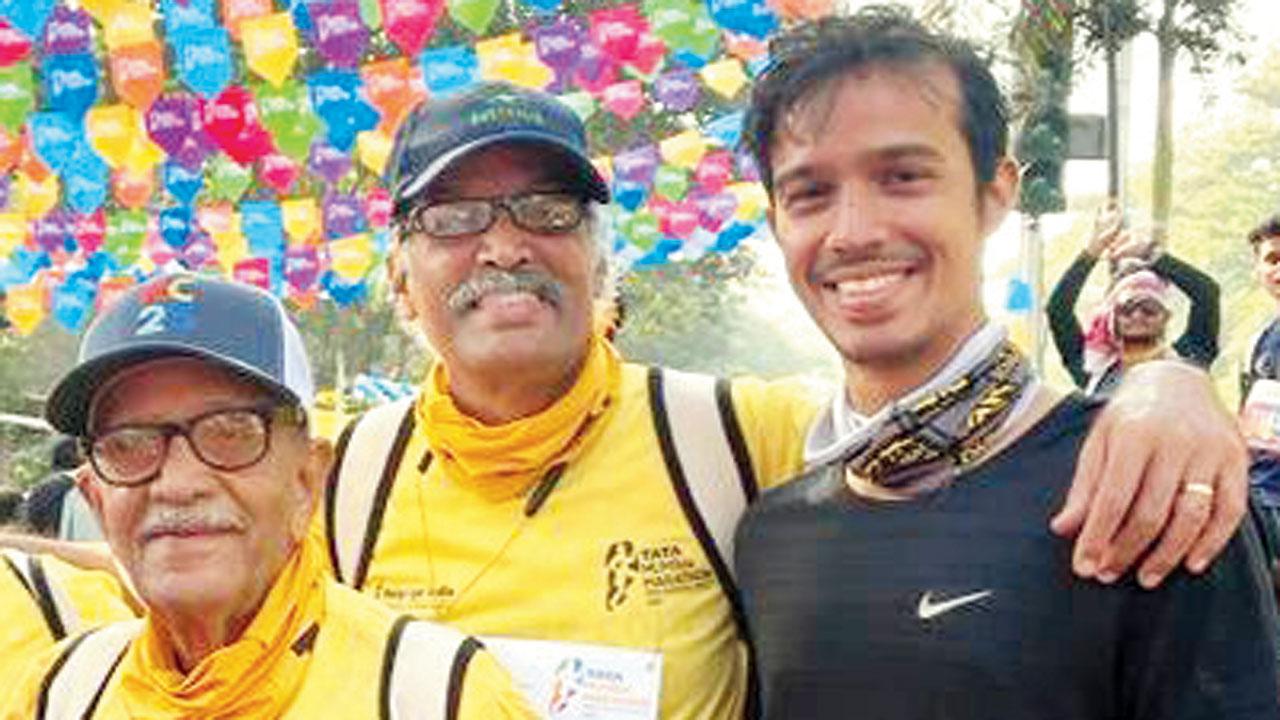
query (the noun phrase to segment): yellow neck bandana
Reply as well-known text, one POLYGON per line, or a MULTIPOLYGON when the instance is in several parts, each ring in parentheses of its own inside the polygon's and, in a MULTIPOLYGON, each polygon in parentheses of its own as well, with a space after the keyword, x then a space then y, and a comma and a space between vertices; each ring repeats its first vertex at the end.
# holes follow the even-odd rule
POLYGON ((323 574, 312 544, 304 541, 285 566, 251 624, 237 641, 210 654, 185 676, 176 667, 176 652, 168 637, 149 616, 140 637, 132 644, 122 660, 120 672, 123 693, 131 718, 200 718, 204 720, 271 720, 282 716, 300 688, 312 656, 311 647, 324 616, 323 574))
POLYGON ((487 425, 463 413, 455 404, 448 390, 448 378, 443 363, 436 363, 431 370, 417 407, 417 420, 427 437, 434 462, 441 463, 448 478, 495 501, 517 497, 554 465, 569 462, 602 424, 594 421, 609 407, 619 390, 622 370, 620 357, 608 342, 598 335, 592 337, 587 356, 579 376, 568 393, 540 413, 500 425, 487 425))

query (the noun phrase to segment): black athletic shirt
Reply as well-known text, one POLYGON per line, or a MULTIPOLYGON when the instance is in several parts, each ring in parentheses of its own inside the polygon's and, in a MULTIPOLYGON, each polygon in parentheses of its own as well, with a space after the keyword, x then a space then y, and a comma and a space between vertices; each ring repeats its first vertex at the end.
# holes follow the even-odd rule
POLYGON ((826 466, 765 494, 748 512, 737 533, 737 570, 758 662, 765 718, 891 720, 1085 720, 1138 719, 1273 720, 1280 717, 1274 601, 1260 569, 1257 537, 1247 523, 1204 577, 1175 572, 1157 591, 1144 591, 1128 578, 1111 587, 1076 579, 1070 571, 1071 542, 1050 534, 1049 519, 1066 495, 1079 448, 1098 405, 1075 396, 1065 400, 1017 443, 945 489, 911 502, 873 502, 849 492, 838 469, 826 466))

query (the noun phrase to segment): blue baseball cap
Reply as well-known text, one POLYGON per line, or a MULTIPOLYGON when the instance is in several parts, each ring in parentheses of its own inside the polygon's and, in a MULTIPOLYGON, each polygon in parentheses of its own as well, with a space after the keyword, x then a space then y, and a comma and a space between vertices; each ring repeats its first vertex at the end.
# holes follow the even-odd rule
POLYGON ((570 161, 578 176, 569 179, 575 187, 581 187, 588 198, 606 204, 611 198, 608 185, 589 159, 584 125, 574 111, 551 95, 501 82, 481 82, 454 95, 423 101, 408 115, 400 127, 387 166, 385 179, 397 213, 403 212, 411 202, 426 191, 433 180, 463 157, 495 144, 528 143, 546 145, 570 161))
POLYGON ((186 356, 211 362, 248 379, 290 403, 306 407, 312 404, 314 393, 312 377, 300 334, 276 298, 255 286, 186 274, 174 274, 157 278, 131 289, 94 320, 82 339, 77 365, 55 385, 46 401, 45 415, 52 427, 75 436, 87 435, 90 407, 100 387, 120 371, 143 362, 163 357, 186 356))

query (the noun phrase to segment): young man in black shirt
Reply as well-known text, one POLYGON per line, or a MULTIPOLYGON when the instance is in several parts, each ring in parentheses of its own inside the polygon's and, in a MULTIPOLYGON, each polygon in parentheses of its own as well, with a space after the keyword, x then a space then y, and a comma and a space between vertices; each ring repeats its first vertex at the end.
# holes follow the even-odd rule
MULTIPOLYGON (((1205 576, 1177 574, 1153 592, 1126 578, 1109 587, 1073 578, 1069 546, 1045 530, 1044 521, 1068 490, 1075 458, 1099 404, 1079 396, 1063 397, 1039 384, 1022 355, 984 315, 981 300, 982 241, 1000 225, 1017 195, 1018 169, 1008 156, 1004 101, 985 63, 961 40, 935 35, 899 11, 877 8, 795 27, 774 39, 771 68, 757 81, 746 130, 771 198, 770 220, 797 293, 846 362, 846 390, 816 424, 805 449, 813 468, 797 481, 766 494, 747 514, 737 533, 737 571, 755 647, 766 718, 970 719, 1275 718, 1280 715, 1274 604, 1262 576, 1256 536, 1244 530, 1205 576)), ((1192 479, 1168 502, 1203 511, 1215 492, 1210 482, 1192 479)))

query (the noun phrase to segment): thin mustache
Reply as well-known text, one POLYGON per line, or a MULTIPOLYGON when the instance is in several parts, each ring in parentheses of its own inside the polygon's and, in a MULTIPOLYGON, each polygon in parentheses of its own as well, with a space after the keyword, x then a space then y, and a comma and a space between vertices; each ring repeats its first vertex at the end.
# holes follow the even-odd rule
POLYGON ((139 534, 145 541, 161 535, 175 534, 182 535, 203 532, 232 531, 243 529, 240 521, 236 514, 228 509, 213 507, 201 507, 187 508, 165 507, 151 512, 143 521, 139 534))
POLYGON ((826 258, 814 266, 810 273, 810 280, 819 280, 837 270, 882 264, 916 263, 925 259, 924 251, 912 245, 904 245, 889 247, 878 245, 870 245, 863 247, 855 247, 846 252, 826 258))
POLYGON ((473 309, 486 295, 525 292, 533 294, 548 303, 556 306, 560 305, 563 295, 563 285, 544 273, 529 271, 485 270, 479 273, 460 284, 451 291, 446 300, 447 308, 455 314, 461 314, 473 309))

